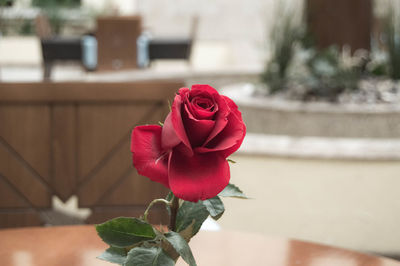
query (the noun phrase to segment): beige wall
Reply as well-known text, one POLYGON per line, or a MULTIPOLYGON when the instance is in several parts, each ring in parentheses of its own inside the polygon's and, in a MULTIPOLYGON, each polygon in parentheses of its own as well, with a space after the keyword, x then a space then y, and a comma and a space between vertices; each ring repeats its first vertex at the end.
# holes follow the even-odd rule
POLYGON ((232 158, 238 163, 231 165, 232 182, 238 185, 253 199, 249 200, 228 199, 224 200, 227 210, 219 222, 224 229, 258 232, 268 235, 282 236, 306 240, 363 251, 376 252, 383 254, 400 254, 400 232, 399 228, 400 220, 400 162, 390 162, 323 160, 293 159, 262 157, 237 155, 232 158))

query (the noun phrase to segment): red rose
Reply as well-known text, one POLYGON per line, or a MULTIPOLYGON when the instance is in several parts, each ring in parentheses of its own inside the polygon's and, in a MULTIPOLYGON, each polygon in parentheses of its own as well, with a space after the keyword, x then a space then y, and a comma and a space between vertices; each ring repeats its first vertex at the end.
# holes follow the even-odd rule
POLYGON ((241 114, 234 102, 226 96, 221 95, 213 88, 208 85, 193 85, 191 90, 187 88, 181 88, 175 97, 171 111, 166 118, 163 127, 156 125, 138 126, 132 131, 131 148, 133 155, 133 163, 138 173, 166 186, 178 197, 185 200, 194 202, 211 198, 215 196, 224 189, 229 182, 230 176, 229 166, 226 158, 239 148, 245 136, 246 128, 242 120, 241 114))

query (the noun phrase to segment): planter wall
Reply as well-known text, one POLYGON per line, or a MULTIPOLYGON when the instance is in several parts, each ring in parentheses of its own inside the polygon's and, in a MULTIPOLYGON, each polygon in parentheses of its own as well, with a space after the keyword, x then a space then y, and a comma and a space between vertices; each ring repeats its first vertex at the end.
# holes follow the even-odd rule
POLYGON ((249 132, 272 135, 309 136, 340 138, 364 138, 395 139, 400 138, 400 108, 393 105, 350 105, 319 103, 311 103, 293 102, 280 100, 278 101, 265 98, 246 98, 235 99, 241 110, 249 132))

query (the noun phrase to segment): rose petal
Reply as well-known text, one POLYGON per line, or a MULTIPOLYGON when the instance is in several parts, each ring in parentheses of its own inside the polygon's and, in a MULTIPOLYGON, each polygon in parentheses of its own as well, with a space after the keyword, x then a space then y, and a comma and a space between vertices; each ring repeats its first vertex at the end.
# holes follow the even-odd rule
POLYGON ((197 92, 204 93, 209 93, 211 95, 219 95, 218 91, 209 85, 205 84, 194 84, 196 85, 192 85, 191 90, 194 94, 192 95, 197 95, 197 92))
POLYGON ((215 111, 209 111, 201 108, 197 106, 193 106, 193 104, 192 103, 188 103, 190 104, 188 105, 192 107, 188 110, 190 110, 193 117, 199 120, 209 120, 213 119, 214 115, 215 115, 215 111))
POLYGON ((227 103, 224 98, 219 95, 215 95, 215 100, 218 106, 218 111, 215 116, 214 119, 216 122, 215 126, 213 130, 208 137, 204 144, 206 144, 209 142, 216 136, 224 129, 228 122, 227 118, 230 113, 230 109, 227 103))
POLYGON ((185 127, 182 120, 182 103, 183 105, 182 97, 185 97, 185 93, 189 93, 189 89, 185 88, 183 88, 179 90, 179 95, 176 95, 171 109, 171 121, 176 134, 181 141, 186 145, 187 149, 190 154, 193 153, 188 137, 186 133, 185 127))
POLYGON ((241 118, 241 113, 238 109, 238 107, 234 102, 233 100, 228 97, 224 95, 221 95, 222 99, 223 98, 230 109, 230 111, 234 113, 239 117, 241 118))
POLYGON ((203 110, 211 111, 213 108, 215 104, 214 100, 212 98, 196 96, 197 97, 193 97, 193 98, 191 101, 192 104, 198 108, 200 108, 203 110))
POLYGON ((184 103, 187 107, 191 115, 195 118, 200 120, 201 119, 211 119, 215 116, 214 115, 218 109, 218 107, 214 99, 214 96, 209 93, 205 91, 195 90, 191 90, 190 93, 187 93, 185 98, 184 99, 184 103), (196 106, 196 102, 199 102, 200 101, 208 102, 209 108, 203 108, 197 105, 196 106), (212 106, 212 111, 211 109, 212 106))
POLYGON ((203 153, 221 151, 221 154, 226 158, 238 149, 241 145, 245 136, 246 132, 246 127, 242 119, 241 113, 238 109, 237 105, 233 101, 227 97, 223 96, 226 102, 230 108, 231 112, 227 119, 228 123, 224 129, 214 138, 204 146, 196 148, 194 152, 203 153))
POLYGON ((198 120, 193 117, 189 112, 186 106, 185 107, 183 114, 183 120, 185 125, 186 131, 190 141, 192 147, 197 147, 202 146, 205 141, 213 129, 215 125, 215 121, 211 120, 198 120))
POLYGON ((237 119, 238 123, 240 123, 242 127, 242 136, 236 144, 227 150, 224 151, 225 157, 227 157, 236 151, 241 145, 243 141, 246 134, 246 126, 242 118, 242 114, 241 113, 238 109, 238 107, 234 102, 233 100, 226 96, 223 96, 223 97, 227 103, 232 113, 235 114, 235 118, 237 119))
POLYGON ((232 113, 228 118, 228 123, 222 132, 221 132, 214 138, 209 142, 208 142, 206 146, 194 148, 196 153, 203 153, 221 151, 221 155, 222 153, 225 158, 231 154, 238 149, 243 141, 245 135, 246 129, 244 125, 240 120, 236 118, 236 115, 232 113))
POLYGON ((164 122, 164 124, 162 128, 162 146, 164 150, 169 150, 181 143, 181 140, 177 135, 173 126, 171 119, 171 111, 167 116, 164 122))
POLYGON ((139 126, 134 128, 131 137, 131 151, 133 154, 133 163, 139 174, 147 177, 156 182, 158 182, 169 188, 168 177, 168 154, 163 152, 161 145, 161 135, 162 127, 155 125, 148 125, 146 126, 139 126))
POLYGON ((228 185, 230 177, 230 174, 228 162, 223 157, 216 153, 199 154, 195 154, 191 157, 187 157, 177 149, 174 149, 170 158, 169 171, 169 183, 171 191, 179 198, 189 201, 195 202, 199 200, 205 200, 214 197, 228 185))

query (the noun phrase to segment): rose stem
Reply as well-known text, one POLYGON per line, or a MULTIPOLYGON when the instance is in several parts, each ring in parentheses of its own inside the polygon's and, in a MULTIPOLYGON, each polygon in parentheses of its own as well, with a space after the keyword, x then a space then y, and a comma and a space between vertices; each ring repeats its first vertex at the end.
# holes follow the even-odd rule
POLYGON ((143 217, 144 221, 148 222, 148 219, 147 218, 150 210, 153 206, 154 204, 159 202, 164 203, 167 205, 168 205, 172 204, 168 201, 164 199, 156 199, 152 201, 148 206, 144 213, 143 217))
POLYGON ((172 202, 170 209, 171 209, 170 221, 169 228, 171 231, 175 231, 176 229, 176 218, 179 207, 179 200, 178 198, 174 196, 172 202))

